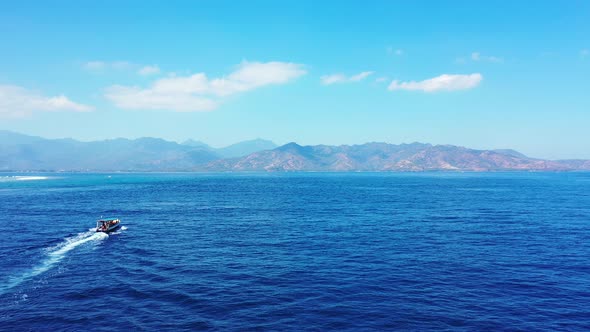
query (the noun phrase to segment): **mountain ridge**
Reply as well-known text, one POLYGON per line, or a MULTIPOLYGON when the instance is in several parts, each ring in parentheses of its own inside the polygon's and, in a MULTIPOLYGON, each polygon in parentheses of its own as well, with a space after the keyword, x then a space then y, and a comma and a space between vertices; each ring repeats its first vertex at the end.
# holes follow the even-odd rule
MULTIPOLYGON (((4 130, 0 130, 0 171, 42 170, 55 171, 181 171, 194 169, 196 165, 201 165, 213 160, 222 159, 225 149, 229 148, 233 156, 243 156, 252 152, 252 146, 249 142, 259 142, 255 140, 242 142, 218 149, 213 148, 206 144, 194 141, 184 144, 153 137, 143 137, 135 139, 117 138, 86 142, 69 138, 49 139, 4 130)), ((263 141, 267 144, 275 144, 269 141, 263 141)))
POLYGON ((276 172, 313 171, 338 172, 447 171, 557 171, 590 170, 590 160, 577 159, 563 160, 547 160, 529 157, 517 151, 509 149, 481 150, 452 145, 435 145, 419 142, 396 144, 378 142, 350 145, 302 145, 292 142, 279 146, 267 140, 258 139, 241 142, 222 148, 214 148, 203 142, 190 140, 180 143, 152 137, 133 139, 119 138, 88 142, 83 142, 72 139, 49 139, 0 130, 0 171, 167 171, 276 172))
POLYGON ((434 145, 426 143, 393 144, 378 142, 374 142, 356 145, 344 145, 334 146, 324 145, 304 146, 291 142, 272 150, 262 151, 240 158, 218 160, 208 163, 205 169, 212 171, 312 171, 346 172, 429 171, 549 171, 590 170, 590 161, 584 160, 546 160, 528 157, 517 151, 508 149, 494 150, 480 150, 451 145, 434 145))

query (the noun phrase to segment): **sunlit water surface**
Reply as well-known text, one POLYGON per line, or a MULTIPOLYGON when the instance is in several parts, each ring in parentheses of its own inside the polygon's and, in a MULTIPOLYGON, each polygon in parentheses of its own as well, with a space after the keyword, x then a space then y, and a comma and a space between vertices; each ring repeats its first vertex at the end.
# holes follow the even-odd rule
POLYGON ((3 219, 0 240, 0 330, 14 331, 31 330, 318 330, 590 330, 590 173, 441 173, 395 174, 0 174, 0 210, 3 219), (110 236, 90 230, 100 215, 120 217, 125 227, 110 236))

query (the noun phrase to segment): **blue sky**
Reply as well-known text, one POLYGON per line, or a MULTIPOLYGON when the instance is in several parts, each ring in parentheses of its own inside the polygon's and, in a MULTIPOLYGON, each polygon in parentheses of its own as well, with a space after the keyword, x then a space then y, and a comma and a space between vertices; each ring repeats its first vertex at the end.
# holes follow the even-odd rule
POLYGON ((372 141, 398 143, 419 141, 437 144, 453 144, 476 148, 513 148, 537 158, 590 158, 590 1, 260 1, 104 1, 96 2, 62 1, 40 2, 14 1, 0 4, 0 128, 52 138, 69 137, 84 140, 149 136, 181 141, 190 138, 221 146, 260 136, 280 144, 295 141, 301 144, 356 144, 372 141))

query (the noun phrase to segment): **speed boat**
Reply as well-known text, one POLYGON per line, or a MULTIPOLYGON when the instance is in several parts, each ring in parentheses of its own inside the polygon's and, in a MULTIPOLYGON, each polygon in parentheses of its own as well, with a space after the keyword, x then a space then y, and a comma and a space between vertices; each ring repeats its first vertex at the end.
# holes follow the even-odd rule
POLYGON ((117 229, 121 226, 121 221, 117 218, 106 218, 102 219, 102 218, 97 221, 96 228, 96 232, 101 232, 108 233, 113 231, 117 229))

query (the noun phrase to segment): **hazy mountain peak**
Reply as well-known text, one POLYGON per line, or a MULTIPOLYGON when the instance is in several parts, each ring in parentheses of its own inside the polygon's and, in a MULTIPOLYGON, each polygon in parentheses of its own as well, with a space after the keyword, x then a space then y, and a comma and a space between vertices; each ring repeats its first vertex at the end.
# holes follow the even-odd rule
POLYGON ((279 147, 279 149, 283 149, 296 148, 301 148, 302 146, 295 142, 289 142, 279 147))
POLYGON ((419 146, 430 147, 433 145, 429 143, 415 142, 411 142, 413 143, 403 143, 399 145, 406 146, 419 146))
POLYGON ((511 149, 494 149, 496 150, 491 150, 493 151, 502 154, 520 158, 528 158, 527 156, 515 150, 511 149))
POLYGON ((225 158, 232 158, 245 156, 250 154, 256 152, 264 150, 269 150, 273 149, 277 147, 277 145, 271 141, 258 138, 257 139, 249 140, 236 143, 223 148, 218 149, 215 151, 225 158))
POLYGON ((43 140, 43 138, 37 136, 33 136, 19 133, 7 130, 0 130, 0 144, 25 144, 37 141, 43 140))
POLYGON ((213 148, 206 143, 205 143, 201 141, 190 139, 188 139, 181 143, 181 145, 184 145, 194 147, 200 147, 212 150, 213 148))
POLYGON ((294 142, 290 142, 290 143, 285 144, 274 149, 275 151, 288 152, 302 153, 304 149, 309 148, 307 149, 313 148, 320 149, 325 146, 320 145, 312 146, 303 146, 298 144, 294 142))

